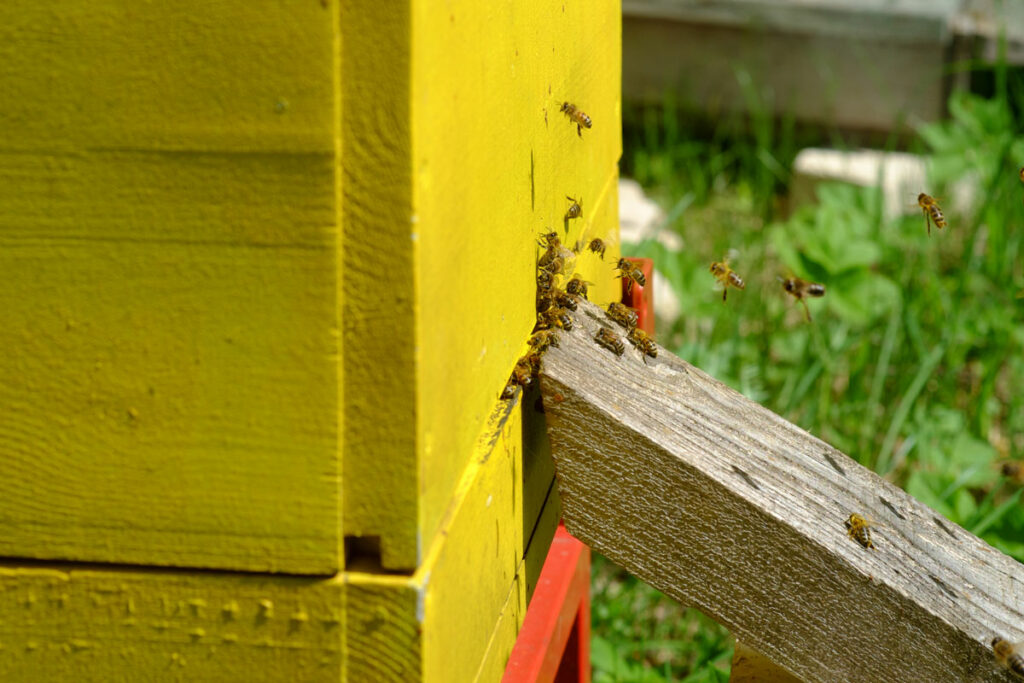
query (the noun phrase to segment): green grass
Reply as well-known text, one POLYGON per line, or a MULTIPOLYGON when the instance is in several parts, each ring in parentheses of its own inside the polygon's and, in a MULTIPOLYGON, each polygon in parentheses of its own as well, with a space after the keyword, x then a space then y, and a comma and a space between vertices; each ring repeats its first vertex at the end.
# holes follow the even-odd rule
MULTIPOLYGON (((1024 159, 1024 136, 1014 112, 1024 110, 996 74, 996 96, 989 99, 960 94, 950 99, 950 121, 921 128, 916 144, 930 155, 928 194, 948 198, 951 182, 969 178, 977 192, 973 210, 943 201, 949 228, 927 235, 921 213, 885 221, 878 190, 838 184, 822 185, 816 205, 802 208, 785 220, 776 220, 776 198, 789 180, 789 170, 799 142, 792 126, 754 109, 744 125, 727 122, 709 136, 694 142, 672 104, 627 115, 623 166, 670 212, 666 229, 679 233, 686 246, 676 254, 653 240, 631 249, 632 255, 651 257, 681 299, 681 318, 659 330, 659 343, 871 467, 934 509, 1008 554, 1024 560, 1024 517, 1020 488, 1001 478, 999 463, 1024 457, 1024 299, 1014 298, 1024 287, 1024 189, 1017 172, 1024 159), (826 284, 827 296, 811 303, 814 323, 805 324, 802 310, 784 294, 775 278, 788 272, 826 284), (747 281, 747 289, 722 302, 707 265, 733 249, 732 265, 747 281)), ((600 558, 595 558, 593 580, 593 661, 596 681, 726 681, 732 641, 723 629, 693 610, 686 610, 600 558)))

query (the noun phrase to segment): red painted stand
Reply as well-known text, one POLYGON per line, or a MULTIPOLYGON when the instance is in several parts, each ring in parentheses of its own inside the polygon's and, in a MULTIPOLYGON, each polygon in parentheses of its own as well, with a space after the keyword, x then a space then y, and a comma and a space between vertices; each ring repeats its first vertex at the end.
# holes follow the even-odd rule
POLYGON ((654 332, 653 276, 653 261, 648 258, 630 258, 626 260, 639 267, 646 277, 647 286, 641 287, 634 284, 629 293, 627 294, 628 279, 623 278, 622 303, 636 310, 638 317, 638 327, 648 334, 653 336, 654 332))
POLYGON ((549 551, 515 646, 510 656, 503 678, 503 683, 532 683, 536 682, 577 683, 590 683, 590 617, 589 589, 590 575, 590 552, 588 547, 571 536, 560 522, 549 551))
MULTIPOLYGON (((550 548, 515 646, 509 658, 502 683, 589 683, 591 679, 589 657, 590 647, 590 610, 589 593, 590 571, 590 549, 571 536, 560 523, 550 548)), ((654 331, 653 284, 653 262, 649 259, 628 259, 642 269, 647 281, 647 287, 633 286, 627 295, 624 279, 622 302, 637 311, 639 327, 652 336, 654 331)))

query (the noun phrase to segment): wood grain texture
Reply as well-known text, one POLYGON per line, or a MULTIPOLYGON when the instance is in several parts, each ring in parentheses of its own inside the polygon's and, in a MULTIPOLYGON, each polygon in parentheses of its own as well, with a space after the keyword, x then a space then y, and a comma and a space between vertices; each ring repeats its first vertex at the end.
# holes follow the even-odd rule
MULTIPOLYGON (((380 537, 384 567, 411 572, 424 560, 489 414, 535 322, 535 270, 538 234, 555 228, 570 246, 582 235, 607 238, 617 226, 616 177, 620 151, 620 10, 618 2, 454 2, 354 0, 342 7, 342 52, 345 273, 344 347, 345 387, 344 535, 380 537), (592 116, 595 125, 581 136, 558 107, 566 99, 575 102, 592 116), (583 198, 583 216, 565 227, 566 195, 583 198)), ((613 296, 612 264, 585 257, 579 267, 596 286, 594 296, 613 296)))
POLYGON ((988 643, 996 633, 1015 641, 1024 636, 1024 566, 1007 557, 829 446, 662 349, 646 366, 632 348, 619 358, 592 342, 598 324, 612 325, 598 308, 586 304, 577 315, 578 329, 563 334, 561 348, 549 350, 544 363, 542 386, 565 523, 573 534, 644 580, 686 604, 694 605, 729 628, 738 638, 805 681, 835 681, 1011 681, 995 664, 988 643), (848 538, 843 522, 854 512, 873 517, 880 526, 873 532, 874 552, 848 538))
POLYGON ((319 2, 261 8, 247 2, 180 3, 142 8, 117 0, 40 3, 17 0, 0 5, 0 45, 6 105, 0 113, 0 312, 0 556, 330 575, 339 568, 340 511, 337 226, 335 183, 334 23, 319 2))
POLYGON ((218 572, 196 573, 98 568, 54 568, 7 565, 0 567, 0 679, 11 682, 68 681, 123 683, 139 681, 301 681, 336 683, 342 678, 343 656, 345 583, 340 578, 322 579, 218 572))

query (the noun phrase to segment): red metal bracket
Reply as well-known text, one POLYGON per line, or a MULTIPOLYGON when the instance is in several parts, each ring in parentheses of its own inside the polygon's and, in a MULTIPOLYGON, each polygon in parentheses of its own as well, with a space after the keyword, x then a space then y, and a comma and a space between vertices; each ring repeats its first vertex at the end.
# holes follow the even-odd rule
POLYGON ((647 285, 643 287, 635 284, 627 291, 627 287, 631 281, 626 278, 622 278, 622 303, 636 310, 638 317, 638 327, 651 336, 654 335, 653 269, 653 261, 648 258, 628 258, 627 260, 641 269, 645 276, 647 285))
POLYGON ((590 551, 588 547, 571 536, 560 522, 544 564, 520 633, 509 659, 502 681, 506 683, 590 683, 590 610, 589 593, 590 571, 590 551))
MULTIPOLYGON (((590 549, 571 536, 560 523, 548 553, 521 630, 508 661, 502 681, 506 683, 589 683, 591 679, 590 664, 590 606, 589 593, 590 571, 590 549)), ((638 266, 646 277, 647 287, 634 285, 627 294, 626 286, 627 280, 623 279, 622 302, 637 311, 639 328, 654 336, 653 261, 647 258, 631 258, 627 260, 638 266)))

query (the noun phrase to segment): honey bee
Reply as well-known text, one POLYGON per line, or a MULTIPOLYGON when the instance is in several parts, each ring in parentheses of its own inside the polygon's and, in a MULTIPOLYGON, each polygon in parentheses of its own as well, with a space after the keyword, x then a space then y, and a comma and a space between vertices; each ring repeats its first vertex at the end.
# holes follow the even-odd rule
POLYGON ((608 304, 607 312, 608 317, 628 330, 636 328, 638 321, 638 316, 634 309, 630 308, 619 302, 612 302, 608 304))
POLYGON ((870 549, 875 549, 870 533, 870 527, 873 526, 867 519, 858 514, 854 513, 849 516, 845 523, 847 530, 848 536, 856 541, 865 548, 870 549))
POLYGON ((551 250, 549 250, 538 264, 542 270, 546 271, 552 275, 558 275, 562 273, 564 268, 564 260, 562 256, 558 255, 551 255, 551 250))
POLYGON ((602 261, 605 255, 606 245, 602 239, 598 238, 593 238, 588 245, 588 249, 593 253, 598 254, 602 261))
POLYGON ((577 125, 578 136, 582 137, 582 127, 592 128, 592 120, 588 115, 574 105, 568 102, 563 102, 559 111, 566 113, 570 120, 577 125))
POLYGON ((657 347, 653 340, 641 329, 634 327, 627 333, 627 338, 641 354, 641 357, 646 365, 646 355, 653 358, 657 358, 657 347))
POLYGON ((1016 461, 1002 463, 1001 472, 1003 476, 1009 479, 1015 484, 1024 486, 1024 463, 1016 461))
POLYGON ((807 320, 811 322, 811 316, 805 300, 806 297, 822 297, 825 293, 825 286, 818 283, 809 282, 797 277, 790 277, 784 280, 778 278, 782 283, 784 290, 791 295, 803 305, 807 320))
POLYGON ((552 307, 538 314, 537 325, 540 330, 545 330, 556 327, 569 331, 573 328, 573 321, 571 317, 564 308, 552 307))
POLYGON ((558 249, 561 245, 561 243, 557 232, 552 231, 541 235, 541 242, 538 243, 548 249, 558 249))
POLYGON ((924 214, 926 221, 926 225, 929 236, 932 221, 938 229, 945 228, 947 224, 942 212, 935 198, 921 192, 918 196, 918 203, 924 214))
POLYGON ((515 387, 520 386, 527 390, 532 385, 535 372, 531 363, 528 357, 523 357, 518 360, 507 383, 503 389, 500 398, 506 400, 513 398, 515 394, 515 387))
POLYGON ((565 197, 572 203, 566 213, 565 218, 567 220, 578 218, 582 215, 582 207, 580 201, 569 196, 565 197))
POLYGON ((601 346, 611 351, 618 356, 622 356, 625 350, 625 346, 622 340, 610 329, 602 326, 598 331, 595 340, 601 346))
POLYGON ((552 299, 555 305, 562 307, 575 312, 578 307, 576 295, 569 294, 568 292, 555 288, 552 293, 552 299))
POLYGON ((1023 648, 1021 643, 1015 644, 996 636, 991 642, 993 652, 998 663, 1005 668, 1014 674, 1017 679, 1024 680, 1024 655, 1020 654, 1023 648))
POLYGON ((628 279, 627 289, 627 293, 631 292, 634 283, 642 287, 646 285, 646 280, 645 276, 640 268, 634 265, 625 258, 620 258, 616 267, 621 273, 616 277, 628 279))
POLYGON ((720 262, 713 262, 710 267, 710 271, 718 281, 722 283, 723 287, 723 303, 727 300, 728 289, 730 285, 740 290, 745 289, 745 282, 730 268, 726 259, 724 259, 720 262))
POLYGON ((529 343, 530 347, 534 349, 538 353, 544 353, 550 347, 559 348, 560 344, 558 335, 553 330, 539 330, 531 336, 529 343))
POLYGON ((540 292, 547 292, 551 290, 554 285, 554 275, 546 269, 539 269, 537 273, 537 287, 540 292))
POLYGON ((592 285, 593 283, 583 280, 579 275, 575 274, 566 284, 565 289, 568 294, 581 296, 582 298, 587 299, 588 297, 588 285, 592 285))

